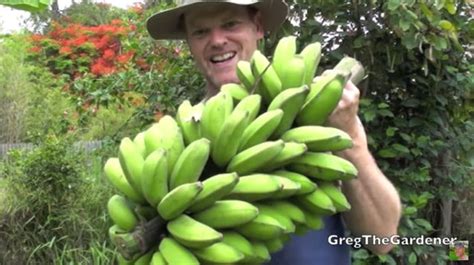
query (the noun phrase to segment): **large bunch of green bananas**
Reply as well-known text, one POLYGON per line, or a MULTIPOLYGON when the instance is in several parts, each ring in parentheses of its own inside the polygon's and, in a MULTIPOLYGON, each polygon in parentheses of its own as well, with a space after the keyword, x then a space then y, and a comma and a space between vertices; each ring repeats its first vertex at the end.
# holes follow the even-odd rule
POLYGON ((351 209, 337 182, 357 177, 357 169, 348 161, 331 153, 352 147, 352 141, 348 134, 338 129, 325 126, 325 121, 340 99, 347 78, 360 78, 363 73, 354 70, 353 66, 361 67, 354 59, 346 57, 335 67, 315 77, 321 53, 321 45, 313 42, 296 55, 296 38, 291 36, 280 39, 273 56, 272 63, 259 51, 255 52, 250 62, 239 61, 237 71, 241 84, 225 84, 219 93, 205 102, 194 105, 185 100, 179 107, 175 117, 166 116, 133 139, 123 138, 120 144, 118 157, 109 158, 104 167, 106 176, 119 192, 108 200, 108 212, 114 224, 109 231, 111 239, 119 251, 118 260, 120 264, 248 264, 260 264, 270 260, 270 253, 280 250, 292 233, 303 234, 309 230, 323 228, 322 217, 351 209))

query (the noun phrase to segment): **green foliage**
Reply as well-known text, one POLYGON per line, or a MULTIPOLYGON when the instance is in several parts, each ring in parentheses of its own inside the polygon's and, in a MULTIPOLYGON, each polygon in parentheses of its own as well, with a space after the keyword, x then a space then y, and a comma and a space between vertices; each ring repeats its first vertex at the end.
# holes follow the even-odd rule
POLYGON ((4 39, 0 44, 0 124, 3 124, 0 128, 0 143, 11 142, 19 142, 25 135, 25 126, 24 121, 27 116, 29 101, 28 95, 30 91, 29 88, 31 84, 28 76, 29 72, 29 68, 25 62, 25 52, 27 44, 20 35, 9 39, 4 39))
MULTIPOLYGON (((345 53, 362 61, 368 75, 365 81, 359 85, 362 97, 360 109, 361 116, 369 136, 369 145, 384 173, 393 181, 400 192, 404 209, 399 231, 400 236, 440 236, 440 231, 470 219, 467 210, 460 210, 451 224, 442 224, 443 213, 440 204, 453 199, 455 206, 468 198, 473 189, 472 161, 474 146, 472 95, 474 80, 472 76, 472 54, 466 51, 474 32, 473 21, 468 18, 471 7, 466 1, 417 1, 392 0, 388 1, 299 1, 291 3, 293 20, 300 23, 286 23, 282 34, 271 37, 265 45, 270 52, 281 35, 294 34, 299 36, 301 46, 313 41, 321 41, 325 50, 320 69, 332 67, 345 53)), ((387 256, 375 256, 364 250, 354 251, 353 259, 358 264, 444 264, 447 257, 446 247, 420 246, 399 246, 387 256)), ((469 230, 460 228, 453 231, 458 238, 469 238, 469 230)))
POLYGON ((0 215, 0 224, 2 228, 2 242, 8 242, 8 245, 0 245, 0 264, 57 264, 89 262, 96 259, 99 264, 110 264, 110 259, 113 254, 107 240, 106 230, 109 225, 105 205, 111 194, 111 189, 102 176, 102 160, 95 158, 86 160, 83 152, 74 148, 70 140, 58 138, 54 136, 47 136, 44 141, 31 151, 17 151, 11 152, 7 159, 0 165, 0 178, 6 183, 2 188, 3 206, 0 215))

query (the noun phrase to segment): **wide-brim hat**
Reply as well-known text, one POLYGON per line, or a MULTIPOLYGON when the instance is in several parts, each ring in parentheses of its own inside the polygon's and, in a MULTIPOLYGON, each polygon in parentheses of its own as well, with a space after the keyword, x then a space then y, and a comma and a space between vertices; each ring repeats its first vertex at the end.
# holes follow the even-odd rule
POLYGON ((146 26, 149 33, 154 39, 185 39, 185 34, 184 30, 180 25, 183 14, 188 11, 204 8, 211 3, 227 3, 248 6, 252 6, 261 11, 264 31, 271 32, 278 28, 284 21, 288 13, 288 5, 282 0, 179 0, 177 7, 156 13, 147 19, 146 26))

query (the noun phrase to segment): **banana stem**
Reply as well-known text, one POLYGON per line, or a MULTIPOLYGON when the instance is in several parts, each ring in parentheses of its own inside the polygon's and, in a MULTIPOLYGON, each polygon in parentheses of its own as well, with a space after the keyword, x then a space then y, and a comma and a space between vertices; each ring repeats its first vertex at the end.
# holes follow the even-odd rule
POLYGON ((346 80, 349 80, 356 85, 364 79, 365 75, 365 71, 361 63, 352 57, 347 56, 340 60, 340 62, 332 69, 334 70, 342 72, 346 76, 346 80))
POLYGON ((147 222, 137 226, 132 233, 116 234, 112 239, 113 244, 117 247, 118 252, 127 260, 133 260, 141 256, 147 252, 153 247, 159 244, 162 238, 163 231, 165 230, 166 221, 159 216, 156 217, 147 222))

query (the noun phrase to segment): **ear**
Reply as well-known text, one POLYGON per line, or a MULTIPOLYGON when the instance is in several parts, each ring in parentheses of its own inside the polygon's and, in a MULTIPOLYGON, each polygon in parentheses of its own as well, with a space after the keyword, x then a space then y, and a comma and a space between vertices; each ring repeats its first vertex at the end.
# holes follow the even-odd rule
POLYGON ((253 23, 254 23, 256 27, 256 31, 258 39, 259 40, 263 38, 265 33, 264 31, 262 19, 262 15, 260 10, 257 10, 253 17, 253 23))

